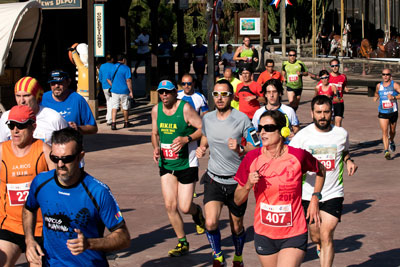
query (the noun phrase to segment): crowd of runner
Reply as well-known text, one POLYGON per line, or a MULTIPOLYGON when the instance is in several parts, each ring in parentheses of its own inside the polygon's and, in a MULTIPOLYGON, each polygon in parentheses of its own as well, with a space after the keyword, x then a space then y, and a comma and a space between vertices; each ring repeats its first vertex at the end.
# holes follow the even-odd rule
MULTIPOLYGON (((330 60, 331 73, 322 69, 318 75, 311 74, 304 63, 297 59, 296 51, 290 49, 288 60, 283 62, 281 72, 274 70, 275 64, 271 59, 265 60, 266 69, 255 82, 253 64, 258 60, 246 37, 243 46, 238 48, 232 58, 238 64, 226 64, 222 78, 217 79, 211 93, 216 110, 209 111, 206 98, 200 92, 196 92, 193 76, 187 73, 182 76, 179 85, 168 79, 160 80, 157 91, 161 101, 151 110, 153 159, 158 164, 163 198, 168 217, 178 239, 176 247, 168 251, 170 257, 183 256, 189 252, 189 242, 184 231, 182 214, 191 214, 198 234, 205 234, 211 246, 213 266, 226 266, 225 255, 221 248, 219 221, 223 205, 228 207, 234 254, 232 267, 244 266, 243 248, 246 240, 246 229, 243 223, 250 191, 254 192, 256 207, 254 218, 254 247, 262 266, 300 266, 307 250, 308 234, 316 246, 321 266, 332 266, 334 258, 333 238, 335 229, 341 218, 344 197, 343 182, 344 169, 350 177, 355 174, 358 168, 349 154, 349 134, 341 125, 344 115, 343 92, 348 92, 346 75, 339 73, 339 59, 330 60), (302 77, 308 75, 320 80, 316 86, 310 109, 313 123, 301 129, 297 114, 303 88, 302 77), (204 186, 203 207, 194 203, 195 186, 199 178, 204 186), (199 177, 199 159, 207 156, 207 149, 209 153, 207 170, 199 177), (289 105, 282 104, 285 83, 289 105)), ((0 266, 14 266, 21 253, 25 253, 31 266, 71 265, 108 266, 104 253, 128 247, 130 242, 130 235, 119 207, 107 186, 84 171, 82 135, 97 133, 97 125, 84 98, 69 89, 70 79, 67 72, 55 70, 50 73, 49 83, 51 91, 45 93, 35 78, 24 77, 14 85, 17 105, 2 115, 0 122, 0 158, 2 162, 0 169, 0 266), (104 237, 104 227, 111 232, 104 237)), ((389 160, 396 148, 394 140, 398 115, 397 102, 400 92, 399 84, 393 81, 390 69, 383 69, 381 82, 376 86, 375 101, 379 100, 379 120, 383 135, 384 157, 389 160)), ((115 113, 120 103, 124 112, 130 108, 126 95, 133 97, 129 74, 121 74, 120 82, 113 84, 115 74, 127 61, 120 55, 117 65, 109 62, 100 80, 105 86, 104 90, 118 92, 107 116, 112 130, 116 129, 115 113)), ((130 127, 126 113, 123 127, 130 127)))

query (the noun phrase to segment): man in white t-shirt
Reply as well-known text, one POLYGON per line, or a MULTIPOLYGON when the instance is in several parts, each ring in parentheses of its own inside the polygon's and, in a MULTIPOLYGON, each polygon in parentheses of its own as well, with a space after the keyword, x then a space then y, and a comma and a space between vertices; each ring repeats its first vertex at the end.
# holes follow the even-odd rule
POLYGON ((259 120, 262 114, 268 110, 278 110, 287 116, 291 129, 291 133, 296 134, 299 130, 299 121, 297 116, 295 112, 291 107, 281 103, 281 98, 283 94, 283 87, 280 81, 275 79, 271 79, 264 83, 262 87, 262 91, 267 101, 267 104, 256 111, 253 117, 252 122, 255 129, 258 130, 259 120))
POLYGON ((135 41, 138 47, 137 50, 137 60, 135 65, 135 69, 133 73, 134 77, 137 78, 137 69, 142 61, 146 62, 149 56, 150 49, 149 48, 149 36, 146 28, 143 28, 140 35, 139 35, 135 41))
POLYGON ((320 217, 321 219, 320 227, 316 227, 316 224, 309 224, 309 229, 311 240, 317 244, 317 253, 320 258, 320 262, 321 266, 332 266, 334 257, 333 234, 337 225, 340 220, 343 207, 344 194, 343 185, 343 175, 344 163, 346 163, 348 176, 353 176, 358 167, 351 158, 349 152, 349 139, 347 131, 344 128, 331 125, 332 113, 332 102, 327 96, 321 95, 314 97, 311 104, 313 123, 298 132, 292 139, 289 145, 298 148, 306 149, 326 167, 326 176, 324 185, 321 192, 314 192, 315 173, 306 173, 307 177, 303 184, 302 202, 304 209, 307 209, 312 196, 316 195, 319 200, 320 217))
POLYGON ((221 64, 225 65, 224 66, 224 71, 227 67, 228 68, 232 69, 232 72, 236 72, 236 63, 233 59, 234 54, 232 45, 230 44, 228 44, 227 47, 227 52, 224 53, 221 58, 221 64))
MULTIPOLYGON (((17 105, 22 105, 29 106, 34 112, 36 116, 36 122, 37 126, 33 134, 34 139, 39 139, 50 145, 51 145, 51 138, 53 131, 59 130, 68 127, 68 124, 62 116, 56 111, 50 108, 44 107, 38 104, 41 100, 44 91, 36 79, 28 76, 27 76, 20 79, 15 85, 15 96, 17 105)), ((11 139, 11 133, 6 124, 8 118, 9 110, 1 116, 0 123, 0 143, 11 139)))

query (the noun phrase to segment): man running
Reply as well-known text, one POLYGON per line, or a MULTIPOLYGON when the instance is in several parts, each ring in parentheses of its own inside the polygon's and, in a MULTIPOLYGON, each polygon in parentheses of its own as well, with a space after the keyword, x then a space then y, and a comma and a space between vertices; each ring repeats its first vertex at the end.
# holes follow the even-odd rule
POLYGON ((297 111, 300 101, 303 88, 302 77, 308 75, 308 70, 305 64, 301 61, 296 59, 297 53, 295 49, 290 49, 288 53, 289 59, 288 61, 284 61, 282 65, 282 74, 286 83, 287 88, 287 92, 289 104, 295 111, 297 111))
MULTIPOLYGON (((7 125, 11 133, 11 140, 0 143, 0 160, 2 163, 0 167, 0 262, 0 266, 14 266, 20 255, 26 252, 25 238, 22 223, 22 212, 33 178, 41 172, 47 171, 56 167, 49 161, 50 146, 40 140, 34 139, 33 135, 36 125, 36 117, 34 112, 30 107, 23 105, 19 105, 12 108, 7 115, 7 125)), ((42 228, 43 222, 40 216, 35 221, 36 226, 32 235, 40 244, 42 241, 42 228)))
POLYGON ((313 123, 298 132, 292 139, 289 145, 297 148, 301 148, 307 150, 325 166, 326 172, 325 182, 321 192, 314 192, 315 178, 316 174, 308 172, 305 180, 303 184, 302 202, 305 212, 313 195, 317 195, 319 202, 319 206, 321 222, 319 227, 315 224, 309 224, 309 230, 311 239, 317 246, 317 253, 320 258, 320 263, 322 267, 332 266, 334 257, 334 252, 333 239, 335 228, 340 221, 343 207, 344 194, 343 181, 343 174, 344 164, 346 164, 348 176, 353 176, 358 167, 351 158, 349 151, 349 137, 347 132, 344 128, 331 125, 332 113, 332 102, 326 95, 319 95, 314 97, 311 103, 313 123))
POLYGON ((193 203, 193 196, 195 183, 198 179, 198 159, 196 158, 195 151, 197 147, 197 141, 201 136, 201 129, 202 125, 201 118, 191 106, 184 101, 177 99, 177 91, 175 86, 170 80, 164 80, 160 82, 157 90, 160 96, 161 102, 153 107, 152 112, 152 134, 153 156, 154 161, 159 164, 161 180, 161 184, 165 205, 169 219, 178 239, 178 243, 176 247, 168 252, 169 256, 181 256, 188 253, 189 249, 189 244, 185 236, 183 221, 177 207, 185 214, 191 214, 196 225, 196 229, 198 234, 204 233, 204 220, 200 206, 193 203))
POLYGON ((382 83, 377 84, 375 93, 374 100, 375 101, 379 100, 378 115, 380 126, 382 130, 382 137, 384 148, 384 157, 388 160, 392 158, 389 151, 395 152, 396 147, 395 144, 394 139, 396 131, 396 127, 398 118, 398 106, 397 101, 400 97, 400 87, 398 83, 394 82, 391 78, 391 69, 382 69, 382 83))
MULTIPOLYGON (((228 81, 223 79, 216 82, 213 93, 215 105, 217 110, 207 113, 203 118, 202 136, 200 146, 196 151, 197 158, 202 158, 205 154, 208 146, 210 150, 210 158, 208 162, 208 168, 203 177, 204 181, 204 199, 206 223, 206 233, 213 252, 213 266, 224 266, 225 260, 221 247, 221 237, 218 224, 223 204, 228 207, 233 241, 235 248, 235 253, 233 262, 233 266, 243 266, 242 251, 244 246, 246 233, 243 224, 243 217, 245 213, 247 202, 239 206, 234 203, 234 193, 238 183, 233 178, 241 161, 240 156, 244 154, 245 148, 239 145, 243 137, 247 138, 248 130, 252 127, 250 121, 246 115, 231 107, 231 102, 233 98, 233 87, 228 81)), ((251 145, 245 149, 250 149, 251 145)))
POLYGON ((198 114, 202 116, 206 113, 207 113, 209 109, 207 104, 207 100, 205 99, 204 95, 194 90, 193 77, 189 74, 187 73, 182 76, 181 84, 182 88, 183 89, 178 91, 178 93, 177 98, 185 101, 189 103, 195 110, 198 114))
MULTIPOLYGON (((234 76, 233 73, 233 69, 229 68, 225 68, 223 73, 223 77, 216 80, 219 80, 224 79, 230 82, 233 87, 234 93, 235 94, 237 90, 237 86, 242 82, 234 76)), ((231 101, 231 106, 236 109, 239 110, 239 102, 234 100, 231 101)))
POLYGON ((284 79, 282 75, 279 71, 275 70, 274 69, 274 60, 270 59, 267 59, 265 63, 266 69, 265 71, 261 73, 257 80, 257 83, 259 83, 261 87, 262 86, 269 80, 274 79, 278 80, 282 83, 284 79))

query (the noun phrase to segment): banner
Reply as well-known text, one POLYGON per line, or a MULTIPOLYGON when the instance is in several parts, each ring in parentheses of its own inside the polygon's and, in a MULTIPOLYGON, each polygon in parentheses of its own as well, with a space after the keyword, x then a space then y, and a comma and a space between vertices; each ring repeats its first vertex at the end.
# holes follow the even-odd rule
POLYGON ((97 57, 104 57, 105 55, 105 50, 104 39, 105 41, 104 34, 104 5, 102 4, 94 4, 94 56, 97 57))
POLYGON ((41 5, 42 9, 81 9, 82 7, 82 0, 37 0, 41 5))

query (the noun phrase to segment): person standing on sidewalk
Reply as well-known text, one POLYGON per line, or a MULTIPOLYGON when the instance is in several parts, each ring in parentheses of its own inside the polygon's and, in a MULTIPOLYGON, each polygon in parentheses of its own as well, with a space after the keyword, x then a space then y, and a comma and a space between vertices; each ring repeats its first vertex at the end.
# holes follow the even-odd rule
POLYGON ((106 122, 108 126, 111 126, 112 120, 112 113, 111 98, 111 94, 110 90, 111 86, 108 82, 107 79, 109 76, 113 75, 114 61, 114 59, 111 54, 107 54, 106 57, 106 63, 105 63, 100 66, 99 73, 99 80, 101 83, 104 94, 106 101, 107 110, 106 115, 106 122))
POLYGON ((112 71, 112 75, 107 78, 107 80, 111 87, 110 90, 112 94, 111 99, 112 113, 112 117, 111 130, 117 130, 116 123, 117 112, 120 105, 121 104, 124 120, 124 128, 128 128, 133 125, 129 122, 129 116, 130 100, 129 98, 133 99, 134 98, 133 94, 131 74, 131 70, 127 65, 127 60, 125 55, 119 54, 116 59, 117 61, 112 71))
POLYGON ((137 60, 135 65, 135 69, 133 73, 135 78, 137 78, 137 70, 140 65, 141 61, 144 61, 145 63, 146 64, 150 55, 149 42, 149 38, 150 38, 146 28, 143 28, 140 34, 135 41, 138 47, 137 50, 137 60))
POLYGON ((233 98, 233 88, 229 81, 223 79, 216 82, 213 93, 216 110, 208 113, 203 118, 203 126, 202 131, 203 135, 200 144, 196 151, 197 158, 205 157, 206 149, 210 148, 210 158, 208 162, 208 167, 203 177, 204 183, 204 203, 206 222, 206 233, 213 252, 213 266, 217 267, 225 265, 225 259, 221 247, 221 236, 219 228, 219 218, 224 204, 228 207, 232 237, 235 248, 235 253, 233 263, 233 267, 238 267, 243 266, 242 251, 245 243, 246 233, 243 223, 243 218, 247 206, 247 202, 237 205, 234 202, 234 193, 237 186, 237 182, 233 178, 239 166, 242 155, 253 147, 249 144, 245 148, 240 145, 242 137, 247 138, 249 129, 252 128, 251 122, 245 114, 231 107, 231 102, 233 98))
POLYGON ((391 69, 382 69, 382 82, 376 85, 376 89, 374 99, 375 103, 379 99, 378 115, 380 126, 382 130, 382 139, 384 147, 384 156, 387 160, 391 159, 389 149, 393 152, 395 152, 396 148, 394 140, 396 132, 396 128, 398 117, 398 105, 397 101, 400 97, 400 88, 399 84, 393 81, 391 75, 391 69))
POLYGON ((325 182, 321 192, 317 189, 316 172, 307 172, 305 180, 303 184, 302 203, 305 211, 307 210, 313 197, 317 196, 319 200, 319 216, 321 219, 320 227, 316 224, 309 223, 309 230, 311 239, 317 246, 317 253, 320 258, 320 263, 322 267, 332 266, 334 258, 334 249, 333 238, 336 227, 340 221, 343 208, 344 195, 343 176, 344 165, 346 164, 347 174, 352 177, 357 170, 357 166, 351 158, 349 151, 349 137, 347 132, 344 128, 335 126, 331 124, 332 114, 332 102, 326 95, 318 95, 312 99, 311 106, 313 123, 299 131, 292 139, 289 145, 297 148, 301 148, 309 152, 325 167, 326 171, 325 182))
POLYGON ((189 243, 186 238, 183 221, 177 207, 185 214, 191 214, 196 226, 196 230, 198 234, 204 234, 204 219, 201 207, 193 203, 193 196, 195 183, 198 179, 198 159, 196 158, 195 151, 197 147, 197 141, 201 136, 201 132, 202 122, 200 117, 192 107, 187 102, 177 99, 177 90, 175 85, 169 80, 162 80, 159 84, 157 91, 159 94, 161 102, 154 106, 151 113, 152 119, 152 131, 153 159, 159 166, 161 180, 161 184, 165 205, 170 222, 178 239, 178 243, 176 247, 168 252, 169 256, 181 256, 189 253, 189 243))

